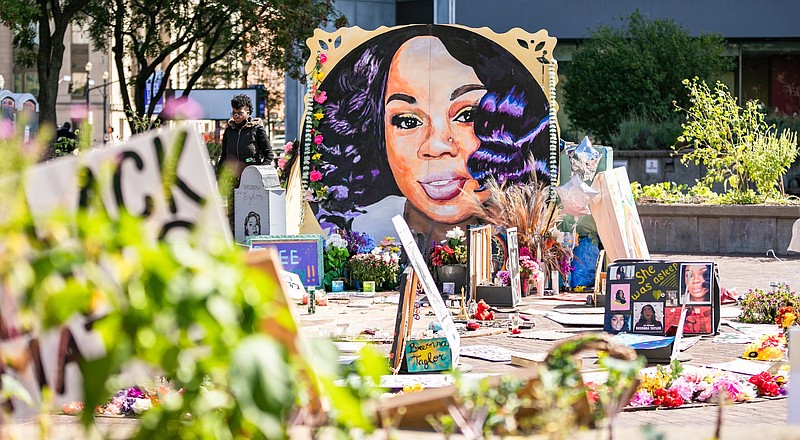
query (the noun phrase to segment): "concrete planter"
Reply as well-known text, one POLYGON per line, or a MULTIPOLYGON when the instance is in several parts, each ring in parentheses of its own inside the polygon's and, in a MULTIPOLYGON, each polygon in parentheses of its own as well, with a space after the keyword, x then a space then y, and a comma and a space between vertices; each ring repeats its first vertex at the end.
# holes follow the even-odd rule
POLYGON ((734 205, 638 204, 637 207, 649 250, 658 253, 695 253, 734 254, 764 254, 771 249, 777 254, 787 254, 787 248, 791 240, 793 223, 800 218, 800 206, 734 205))

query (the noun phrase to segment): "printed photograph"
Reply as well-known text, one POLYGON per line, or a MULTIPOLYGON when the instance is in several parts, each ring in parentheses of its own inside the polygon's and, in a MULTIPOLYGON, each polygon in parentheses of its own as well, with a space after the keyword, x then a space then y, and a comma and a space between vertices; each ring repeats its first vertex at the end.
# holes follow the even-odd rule
MULTIPOLYGON (((687 314, 683 331, 685 335, 708 334, 712 333, 713 322, 711 306, 707 306, 687 305, 687 314)), ((665 317, 665 329, 668 329, 679 324, 681 307, 667 307, 665 317)))
POLYGON ((678 291, 670 290, 672 291, 667 291, 666 296, 666 306, 669 307, 675 307, 680 305, 678 291))
POLYGON ((605 321, 604 330, 609 333, 616 334, 622 332, 630 332, 631 315, 619 314, 612 313, 610 314, 606 314, 605 321))
POLYGON ((618 266, 612 271, 612 275, 611 280, 629 280, 633 279, 635 267, 634 265, 627 265, 623 266, 618 266))
POLYGON ((681 278, 681 291, 685 298, 687 304, 700 303, 711 303, 711 292, 713 288, 712 282, 713 272, 711 263, 702 263, 700 264, 685 264, 681 265, 681 272, 683 275, 681 278))
POLYGON ((630 284, 610 284, 610 296, 611 302, 610 309, 613 311, 629 311, 631 302, 630 299, 630 284))
POLYGON ((635 332, 660 333, 664 332, 664 303, 660 302, 636 302, 634 305, 634 320, 633 329, 635 332))

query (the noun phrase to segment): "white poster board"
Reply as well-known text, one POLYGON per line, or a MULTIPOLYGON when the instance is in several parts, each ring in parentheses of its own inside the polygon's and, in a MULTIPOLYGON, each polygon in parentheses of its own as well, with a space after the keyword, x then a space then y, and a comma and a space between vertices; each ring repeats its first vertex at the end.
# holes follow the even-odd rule
POLYGON ((510 274, 510 278, 512 293, 512 307, 516 307, 522 300, 520 275, 519 252, 517 229, 516 227, 506 229, 507 237, 508 254, 507 269, 510 274))
MULTIPOLYGON (((789 332, 789 346, 788 350, 790 363, 789 384, 792 380, 796 384, 800 383, 800 329, 795 325, 789 332)), ((800 425, 800 393, 795 385, 793 393, 790 389, 788 396, 788 407, 787 424, 792 425, 800 425)))
POLYGON ((397 215, 392 218, 392 222, 398 234, 398 236, 408 256, 409 261, 420 280, 423 288, 440 325, 450 346, 453 360, 452 364, 454 368, 458 365, 460 346, 460 336, 451 315, 438 290, 430 272, 407 224, 401 215, 397 215))
POLYGON ((185 126, 177 129, 152 132, 132 137, 129 142, 116 146, 88 152, 79 156, 68 156, 33 167, 25 174, 25 192, 29 207, 35 221, 60 208, 71 213, 87 203, 92 193, 99 192, 103 207, 111 217, 116 217, 123 208, 133 215, 144 218, 146 227, 158 239, 180 231, 195 230, 209 242, 211 237, 221 237, 230 242, 231 233, 210 163, 207 149, 194 126, 185 126), (176 175, 170 180, 169 164, 177 160, 176 175))

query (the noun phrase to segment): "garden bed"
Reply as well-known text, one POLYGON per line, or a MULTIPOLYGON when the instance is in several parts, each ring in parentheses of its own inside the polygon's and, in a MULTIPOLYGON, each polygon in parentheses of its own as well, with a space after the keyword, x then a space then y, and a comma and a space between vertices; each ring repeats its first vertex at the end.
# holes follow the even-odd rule
POLYGON ((795 221, 800 218, 800 206, 752 205, 698 205, 676 204, 638 204, 637 207, 646 239, 649 251, 659 253, 703 253, 726 254, 764 254, 771 249, 777 254, 787 254, 787 248, 792 237, 792 227, 795 221))

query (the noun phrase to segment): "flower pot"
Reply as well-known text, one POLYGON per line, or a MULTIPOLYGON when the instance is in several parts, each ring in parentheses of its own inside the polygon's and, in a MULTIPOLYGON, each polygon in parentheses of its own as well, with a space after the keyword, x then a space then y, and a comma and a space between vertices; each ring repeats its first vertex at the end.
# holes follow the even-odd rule
POLYGON ((467 269, 466 265, 460 264, 454 265, 445 265, 436 267, 436 271, 439 282, 438 286, 441 292, 443 288, 443 283, 451 282, 455 284, 455 295, 460 297, 462 288, 465 288, 467 280, 467 269))

